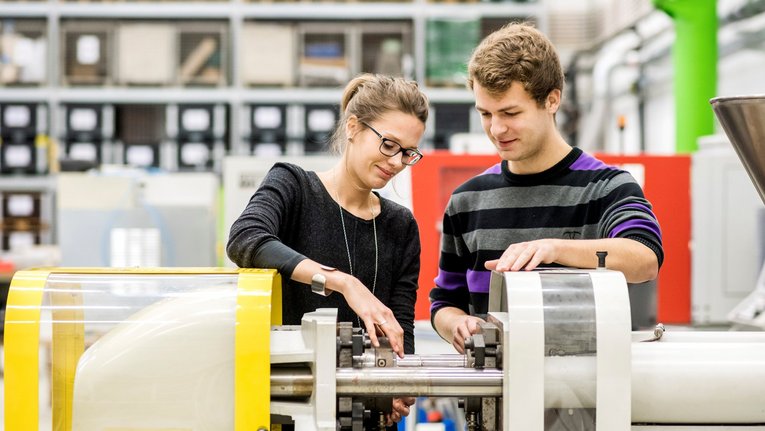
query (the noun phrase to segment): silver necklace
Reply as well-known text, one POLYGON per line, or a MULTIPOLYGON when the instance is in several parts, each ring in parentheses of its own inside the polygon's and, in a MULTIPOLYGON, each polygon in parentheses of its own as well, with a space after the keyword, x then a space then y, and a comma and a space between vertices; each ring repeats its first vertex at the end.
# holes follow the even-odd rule
MULTIPOLYGON (((353 268, 349 244, 344 219, 343 210, 339 200, 339 190, 336 178, 336 174, 333 170, 333 180, 335 187, 336 200, 339 209, 341 222, 349 265, 350 273, 353 277, 353 268)), ((374 295, 376 287, 376 282, 378 270, 378 245, 376 229, 376 221, 375 223, 376 216, 372 208, 371 199, 371 194, 368 203, 370 212, 372 219, 374 238, 375 260, 375 268, 373 281, 372 294, 374 295)), ((357 315, 357 321, 361 327, 360 319, 357 315)))
MULTIPOLYGON (((337 206, 340 210, 340 222, 343 226, 343 237, 345 240, 345 251, 348 255, 348 266, 351 271, 351 275, 353 275, 353 263, 351 259, 351 248, 348 244, 348 234, 345 230, 345 217, 343 217, 343 208, 340 204, 340 197, 336 190, 335 193, 337 200, 337 206)), ((375 214, 372 210, 371 196, 370 195, 369 212, 372 216, 372 231, 374 232, 375 240, 375 276, 372 282, 372 295, 375 295, 375 288, 377 288, 377 263, 378 259, 377 242, 377 223, 375 223, 375 214)))

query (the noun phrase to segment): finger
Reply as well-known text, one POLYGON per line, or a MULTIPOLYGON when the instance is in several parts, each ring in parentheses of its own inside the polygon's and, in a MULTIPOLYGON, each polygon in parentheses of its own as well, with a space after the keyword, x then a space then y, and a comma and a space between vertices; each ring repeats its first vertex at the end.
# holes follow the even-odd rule
POLYGON ((484 265, 487 270, 496 270, 499 262, 499 259, 496 259, 492 260, 486 261, 484 265))
POLYGON ((384 336, 385 334, 384 329, 383 329, 381 324, 380 323, 376 323, 374 324, 375 330, 375 332, 378 337, 380 336, 384 336))
POLYGON ((408 413, 409 409, 408 407, 402 400, 398 399, 394 399, 393 402, 392 407, 392 411, 397 413, 402 416, 406 416, 408 413))
POLYGON ((525 270, 530 271, 536 268, 542 263, 543 259, 543 255, 544 254, 539 251, 532 256, 532 257, 526 265, 525 270))
POLYGON ((396 410, 396 411, 400 418, 402 418, 408 416, 410 412, 410 410, 408 406, 402 404, 400 408, 396 410))
POLYGON ((473 334, 477 332, 478 328, 478 323, 475 319, 471 318, 467 318, 469 319, 466 319, 466 326, 469 333, 469 335, 468 336, 473 334))
POLYGON ((460 334, 458 330, 453 334, 452 344, 456 350, 460 353, 464 353, 464 340, 460 334))
POLYGON ((456 338, 455 338, 452 343, 453 346, 458 353, 463 354, 465 353, 464 350, 463 344, 456 338))
POLYGON ((366 329, 371 342, 374 347, 379 347, 379 343, 376 332, 375 326, 375 322, 369 317, 368 317, 363 320, 366 329))
POLYGON ((457 330, 452 344, 456 347, 459 353, 464 353, 464 343, 466 338, 470 336, 470 333, 464 325, 461 325, 457 330))
POLYGON ((529 250, 528 248, 517 254, 515 259, 510 266, 509 271, 520 271, 532 255, 529 254, 529 250))
POLYGON ((401 400, 407 407, 411 406, 416 402, 416 398, 414 397, 402 397, 401 400))
POLYGON ((506 250, 500 258, 497 267, 497 271, 503 272, 511 270, 511 266, 515 261, 519 253, 517 246, 511 246, 506 250))
POLYGON ((474 319, 468 319, 465 324, 460 327, 460 334, 464 342, 464 340, 470 337, 478 331, 478 326, 474 319))
POLYGON ((522 269, 527 263, 533 255, 536 249, 531 248, 527 248, 519 254, 510 268, 511 271, 518 271, 522 269))
MULTIPOLYGON (((402 417, 398 412, 395 411, 391 413, 390 417, 391 421, 396 423, 400 421, 402 417)), ((392 425, 391 423, 390 425, 392 425)))
POLYGON ((391 316, 391 319, 386 321, 385 325, 382 326, 383 331, 388 338, 392 349, 400 358, 404 358, 403 343, 403 330, 395 318, 391 316))

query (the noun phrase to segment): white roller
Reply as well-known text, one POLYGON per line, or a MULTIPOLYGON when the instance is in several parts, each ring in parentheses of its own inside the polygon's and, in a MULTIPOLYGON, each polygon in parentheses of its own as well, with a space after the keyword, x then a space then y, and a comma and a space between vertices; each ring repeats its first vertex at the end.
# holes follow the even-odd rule
MULTIPOLYGON (((765 423, 765 343, 697 342, 660 342, 632 344, 632 423, 705 423, 720 424, 765 423)), ((707 333, 698 333, 700 341, 706 335, 713 340, 721 334, 707 333)))

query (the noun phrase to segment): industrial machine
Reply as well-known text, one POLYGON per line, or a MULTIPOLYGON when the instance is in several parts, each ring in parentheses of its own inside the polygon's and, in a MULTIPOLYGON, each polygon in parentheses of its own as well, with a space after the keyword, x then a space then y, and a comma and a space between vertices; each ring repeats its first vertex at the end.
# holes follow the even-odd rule
MULTIPOLYGON (((753 96, 721 97, 710 100, 714 111, 748 174, 765 204, 765 129, 762 125, 765 120, 765 95, 753 96)), ((729 313, 729 319, 735 322, 765 329, 765 320, 762 316, 765 311, 765 263, 764 261, 754 291, 729 313)))
MULTIPOLYGON (((280 276, 273 270, 211 268, 139 269, 57 269, 17 272, 11 284, 5 324, 5 427, 6 431, 55 430, 97 431, 156 430, 279 430, 286 423, 301 431, 343 431, 382 430, 394 396, 436 396, 461 398, 468 430, 765 430, 765 332, 666 331, 660 324, 652 331, 630 332, 630 307, 624 275, 603 267, 593 270, 560 269, 492 274, 488 317, 481 330, 466 342, 466 354, 395 356, 385 340, 375 349, 362 331, 337 319, 336 309, 321 309, 305 315, 300 326, 281 326, 280 276)), ((761 152, 755 152, 757 166, 747 168, 765 198, 761 152)), ((765 118, 765 102, 756 98, 757 120, 765 118)), ((746 106, 752 99, 735 99, 729 103, 746 106)), ((716 111, 729 102, 720 99, 716 111)), ((748 138, 730 137, 734 143, 748 138)))
POLYGON ((493 274, 489 320, 467 344, 466 354, 395 356, 387 343, 375 349, 364 334, 349 323, 337 322, 336 309, 321 309, 305 315, 301 326, 280 326, 280 277, 272 270, 210 269, 97 270, 75 269, 20 271, 12 282, 5 327, 5 429, 9 431, 52 430, 279 430, 282 423, 293 423, 298 431, 382 430, 394 396, 460 397, 470 430, 594 429, 599 430, 673 429, 680 424, 697 429, 764 429, 765 332, 689 332, 630 332, 629 302, 623 274, 608 270, 558 270, 493 274))

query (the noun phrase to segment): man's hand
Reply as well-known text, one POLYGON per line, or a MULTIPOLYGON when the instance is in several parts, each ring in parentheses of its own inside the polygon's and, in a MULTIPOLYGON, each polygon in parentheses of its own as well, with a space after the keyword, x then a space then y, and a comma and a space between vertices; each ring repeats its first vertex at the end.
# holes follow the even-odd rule
POLYGON ((459 353, 464 353, 464 344, 466 339, 479 331, 479 325, 484 322, 484 320, 475 316, 463 315, 458 317, 452 329, 452 344, 459 353))
POLYGON ((500 272, 525 270, 530 271, 536 268, 543 263, 548 264, 558 261, 560 252, 560 240, 556 239, 542 239, 514 244, 508 247, 499 259, 492 260, 485 262, 485 268, 489 270, 495 270, 500 272))

